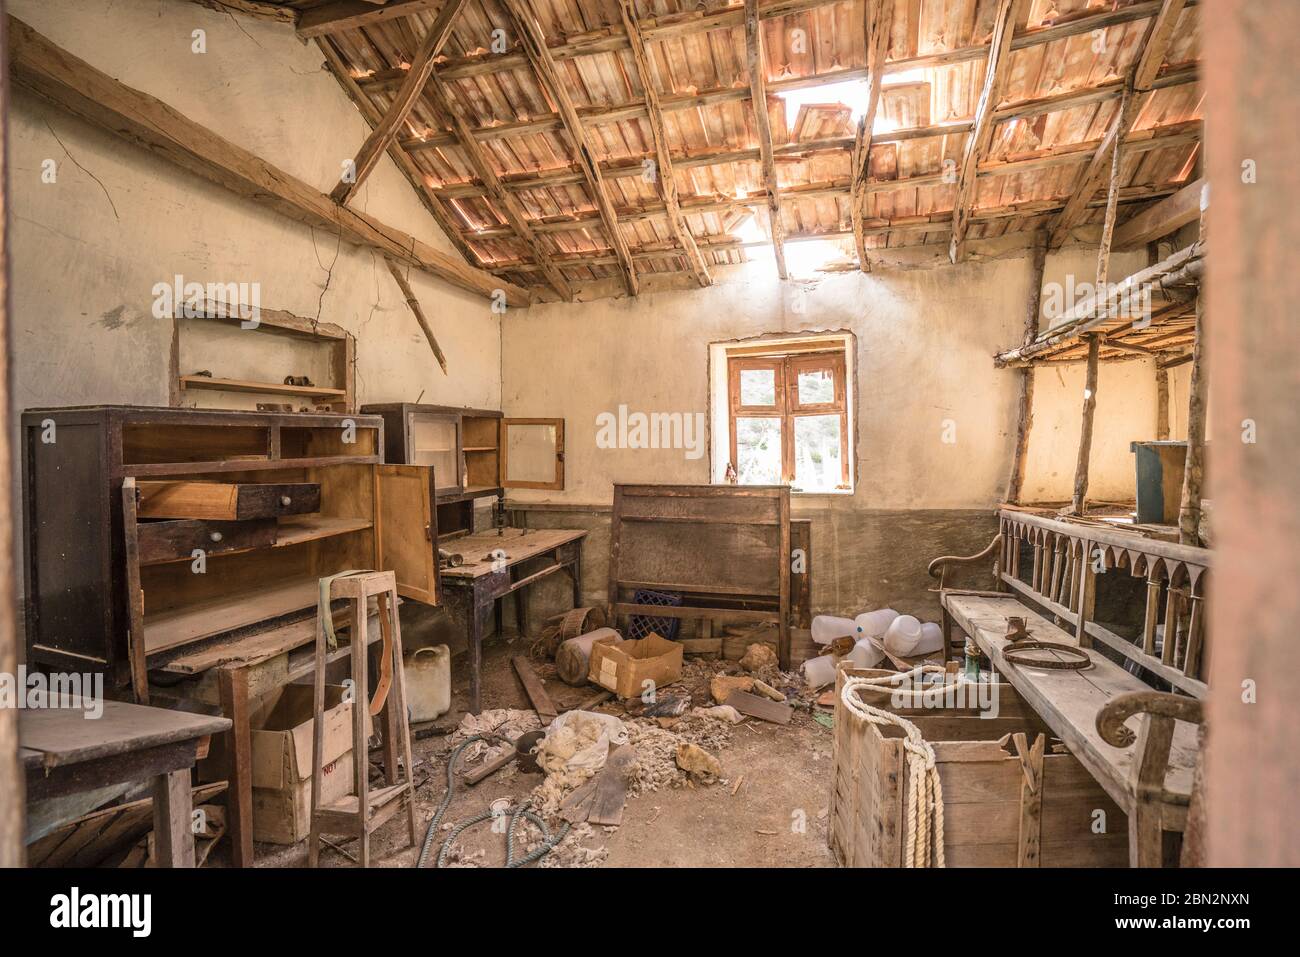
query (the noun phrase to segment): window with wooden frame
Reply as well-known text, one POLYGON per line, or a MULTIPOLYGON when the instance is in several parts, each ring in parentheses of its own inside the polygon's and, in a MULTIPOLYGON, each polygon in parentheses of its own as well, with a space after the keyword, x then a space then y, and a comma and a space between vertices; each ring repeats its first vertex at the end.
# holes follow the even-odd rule
POLYGON ((727 351, 730 458, 740 484, 790 484, 795 491, 810 492, 847 491, 851 486, 845 349, 841 347, 767 355, 747 354, 757 350, 727 351))

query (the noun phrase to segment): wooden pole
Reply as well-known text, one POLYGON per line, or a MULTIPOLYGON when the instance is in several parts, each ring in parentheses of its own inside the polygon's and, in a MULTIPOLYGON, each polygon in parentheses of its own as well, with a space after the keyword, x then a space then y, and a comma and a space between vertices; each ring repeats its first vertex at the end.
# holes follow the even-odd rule
POLYGON ((1156 437, 1158 441, 1167 441, 1170 435, 1169 410, 1169 371, 1158 362, 1155 367, 1157 396, 1156 417, 1156 437))
MULTIPOLYGON (((1096 285, 1098 289, 1104 288, 1107 282, 1112 243, 1115 229, 1120 181, 1122 139, 1117 137, 1112 148, 1111 165, 1103 228, 1099 249, 1096 272, 1096 285)), ((1121 100, 1120 109, 1121 113, 1127 108, 1129 94, 1126 90, 1121 100)))
MULTIPOLYGON (((1025 475, 1029 438, 1033 422, 1034 369, 1030 366, 1020 368, 1019 397, 1016 442, 1011 469, 1004 499, 1008 503, 1019 503, 1022 494, 1025 475)), ((1039 230, 1034 238, 1029 295, 1025 318, 1023 342, 1026 346, 1037 336, 1039 329, 1042 286, 1047 249, 1047 236, 1039 230)))
POLYGON ((1085 509, 1096 397, 1098 370, 1098 359, 1101 337, 1094 333, 1088 335, 1088 350, 1081 432, 1071 510, 1073 514, 1082 515, 1085 509))
POLYGON ((1208 71, 1204 88, 1207 123, 1215 128, 1206 153, 1215 245, 1210 277, 1201 290, 1211 319, 1205 331, 1214 380, 1214 460, 1208 487, 1215 504, 1213 590, 1207 605, 1210 638, 1206 757, 1207 851, 1209 867, 1300 867, 1300 828, 1295 827, 1296 795, 1300 793, 1300 753, 1295 744, 1300 718, 1300 657, 1296 652, 1296 624, 1300 617, 1300 500, 1295 489, 1300 471, 1300 443, 1295 440, 1300 391, 1294 347, 1284 347, 1300 296, 1295 250, 1300 246, 1300 165, 1294 161, 1300 150, 1300 88, 1294 74, 1300 59, 1300 5, 1290 0, 1221 0, 1213 5, 1213 27, 1201 33, 1208 71), (1245 419, 1257 420, 1259 433, 1246 442, 1241 431, 1245 419))
POLYGON ((445 357, 438 343, 430 323, 424 313, 407 279, 403 274, 399 266, 391 260, 385 259, 386 264, 390 272, 400 288, 408 307, 415 317, 429 344, 443 372, 447 375, 448 369, 445 357))
MULTIPOLYGON (((0 0, 0 419, 6 426, 0 435, 0 487, 13 488, 11 438, 14 430, 7 426, 13 421, 10 408, 9 294, 7 145, 9 86, 7 20, 0 0)), ((25 789, 23 773, 18 758, 18 710, 0 706, 0 868, 22 867, 24 863, 24 823, 25 789)), ((5 495, 0 503, 0 624, 0 675, 17 675, 18 638, 13 560, 14 525, 11 509, 11 496, 5 495)))
POLYGON ((1199 529, 1201 514, 1201 503, 1204 478, 1204 450, 1206 426, 1207 396, 1208 391, 1204 363, 1204 297, 1198 294, 1195 322, 1195 337, 1190 375, 1186 463, 1179 514, 1179 543, 1190 545, 1200 545, 1199 529))

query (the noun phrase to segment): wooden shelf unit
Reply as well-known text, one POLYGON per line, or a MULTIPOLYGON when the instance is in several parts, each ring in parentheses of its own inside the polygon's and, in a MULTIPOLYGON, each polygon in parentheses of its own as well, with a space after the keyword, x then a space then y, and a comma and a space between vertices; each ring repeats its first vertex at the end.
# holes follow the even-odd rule
POLYGON ((393 569, 402 596, 434 605, 440 602, 432 468, 383 464, 384 423, 379 417, 100 406, 26 411, 22 417, 28 662, 54 670, 102 671, 113 688, 132 687, 138 700, 148 700, 148 672, 208 641, 254 632, 315 615, 319 578, 351 568, 393 569), (155 521, 136 518, 139 480, 228 483, 320 486, 316 512, 216 522, 197 517, 155 521))
POLYGON ((338 325, 297 316, 281 310, 259 308, 256 326, 247 326, 244 317, 232 312, 229 305, 208 301, 199 306, 192 315, 178 314, 173 319, 170 365, 172 388, 169 401, 172 406, 180 406, 182 395, 188 391, 195 390, 283 396, 315 400, 336 412, 351 413, 356 411, 355 371, 356 341, 354 336, 338 325), (241 378, 182 374, 180 367, 180 342, 184 323, 205 321, 244 328, 253 333, 293 339, 329 347, 331 373, 334 384, 330 386, 299 386, 241 378))

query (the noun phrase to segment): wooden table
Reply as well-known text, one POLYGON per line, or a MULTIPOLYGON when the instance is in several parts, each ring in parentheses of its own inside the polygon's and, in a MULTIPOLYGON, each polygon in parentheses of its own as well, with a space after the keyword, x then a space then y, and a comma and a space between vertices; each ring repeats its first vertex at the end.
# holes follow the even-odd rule
POLYGON ((90 718, 78 699, 65 699, 63 708, 26 708, 19 711, 19 756, 25 770, 28 801, 42 800, 152 777, 156 858, 159 867, 194 867, 190 771, 205 737, 230 729, 229 719, 110 701, 102 702, 103 714, 96 719, 90 718))
POLYGON ((505 528, 451 539, 442 544, 443 550, 462 555, 466 564, 443 569, 441 573, 446 605, 466 621, 471 670, 470 693, 470 712, 477 714, 481 709, 481 648, 489 613, 494 613, 500 631, 500 610, 496 599, 517 593, 516 611, 520 634, 525 633, 527 618, 526 587, 561 570, 567 570, 572 580, 574 608, 581 606, 581 545, 588 532, 574 529, 531 529, 505 528), (549 558, 552 563, 539 569, 520 569, 522 563, 549 558))
MULTIPOLYGON (((195 703, 218 706, 230 721, 225 751, 229 758, 227 820, 231 837, 232 863, 239 868, 254 865, 252 791, 251 704, 270 692, 314 673, 314 647, 316 620, 313 616, 278 627, 192 649, 180 649, 155 669, 177 678, 193 679, 178 685, 151 685, 151 700, 176 705, 195 703)), ((335 610, 335 623, 340 645, 326 656, 327 664, 350 656, 350 630, 343 612, 335 610)), ((380 638, 376 617, 372 614, 367 637, 369 644, 380 638)))

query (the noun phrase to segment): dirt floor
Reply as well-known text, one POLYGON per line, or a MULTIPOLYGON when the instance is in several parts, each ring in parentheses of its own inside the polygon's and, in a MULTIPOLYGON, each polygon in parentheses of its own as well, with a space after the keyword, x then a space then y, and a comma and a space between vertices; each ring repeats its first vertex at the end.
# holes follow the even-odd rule
MULTIPOLYGON (((808 696, 797 675, 774 680, 796 708, 790 725, 779 725, 748 717, 738 724, 689 714, 662 730, 653 718, 635 717, 639 701, 627 708, 612 699, 593 709, 631 723, 643 771, 631 786, 621 825, 613 828, 579 824, 537 866, 669 867, 820 867, 834 864, 826 845, 832 740, 831 729, 814 720, 808 696), (709 783, 694 783, 674 762, 676 736, 701 744, 721 762, 722 775, 709 783)), ((453 658, 453 710, 434 724, 412 728, 420 837, 446 793, 446 758, 466 735, 456 732, 468 702, 468 668, 463 654, 453 658)), ((471 788, 458 779, 454 797, 435 836, 427 865, 431 867, 452 827, 503 800, 512 806, 527 798, 543 780, 542 773, 525 773, 513 763, 471 788)), ((493 709, 517 709, 511 724, 501 729, 513 735, 523 725, 537 727, 535 715, 509 661, 512 655, 527 654, 526 640, 494 639, 484 647, 483 716, 490 722, 510 713, 493 709)), ((448 847, 446 866, 502 867, 506 856, 506 837, 487 820, 468 829, 448 847)), ((390 867, 412 867, 419 851, 408 846, 404 814, 385 824, 372 839, 372 864, 390 867)), ((709 705, 708 679, 721 670, 739 673, 736 663, 688 656, 682 682, 662 689, 662 694, 690 691, 692 707, 709 705)), ((556 678, 551 664, 537 663, 556 708, 562 711, 592 697, 599 687, 570 688, 556 678)), ((294 847, 257 846, 258 866, 293 866, 305 863, 305 843, 294 847)), ((322 866, 355 866, 346 853, 355 850, 354 841, 334 841, 342 850, 324 849, 322 866)), ((536 828, 521 823, 518 857, 537 844, 536 828)), ((474 766, 483 744, 467 747, 461 766, 474 766)), ((554 830, 563 824, 558 817, 547 816, 554 830)))

